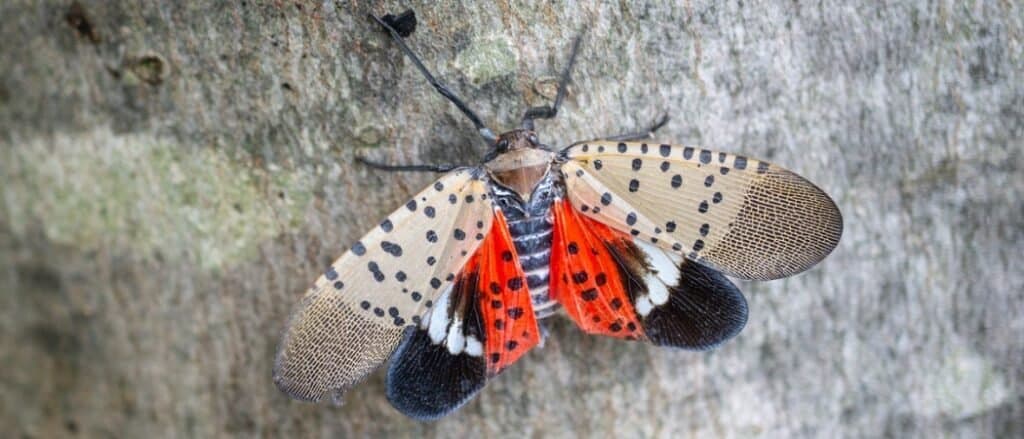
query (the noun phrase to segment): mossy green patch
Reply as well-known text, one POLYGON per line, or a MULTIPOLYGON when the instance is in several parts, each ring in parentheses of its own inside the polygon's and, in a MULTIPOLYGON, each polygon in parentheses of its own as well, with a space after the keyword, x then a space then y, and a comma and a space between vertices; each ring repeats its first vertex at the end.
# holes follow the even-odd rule
POLYGON ((232 160, 218 150, 199 147, 184 147, 167 140, 144 135, 117 135, 107 130, 98 130, 90 133, 30 139, 7 151, 0 167, 8 178, 0 191, 5 206, 2 218, 16 234, 27 233, 37 226, 51 241, 84 249, 112 246, 132 249, 145 257, 159 254, 160 258, 189 260, 207 269, 215 269, 253 256, 259 242, 301 226, 304 211, 310 201, 313 179, 295 171, 258 169, 232 160))
POLYGON ((456 66, 476 87, 490 82, 502 76, 514 73, 516 65, 516 56, 506 39, 502 38, 477 40, 471 45, 457 55, 456 66))

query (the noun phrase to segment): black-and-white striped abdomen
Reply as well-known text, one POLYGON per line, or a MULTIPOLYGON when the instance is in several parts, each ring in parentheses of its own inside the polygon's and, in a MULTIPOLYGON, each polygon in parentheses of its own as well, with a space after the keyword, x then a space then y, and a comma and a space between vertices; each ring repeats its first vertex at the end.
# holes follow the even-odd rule
POLYGON ((557 196, 557 187, 549 175, 539 182, 528 202, 523 202, 518 195, 496 186, 492 192, 504 214, 527 282, 535 315, 538 319, 550 316, 557 312, 559 308, 558 303, 551 299, 549 292, 549 268, 553 227, 551 213, 552 202, 557 196))

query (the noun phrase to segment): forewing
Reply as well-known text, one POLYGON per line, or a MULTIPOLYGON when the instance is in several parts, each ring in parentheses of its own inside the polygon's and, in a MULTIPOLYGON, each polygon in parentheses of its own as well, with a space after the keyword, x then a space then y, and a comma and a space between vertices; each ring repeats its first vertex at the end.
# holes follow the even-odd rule
POLYGON ((439 299, 434 309, 424 317, 417 329, 409 329, 404 340, 392 358, 387 377, 387 396, 395 408, 413 418, 426 420, 437 419, 458 408, 474 396, 485 385, 487 377, 496 375, 539 342, 540 334, 531 306, 529 294, 507 226, 499 210, 491 231, 457 277, 455 282, 439 299))
POLYGON ((465 169, 448 173, 390 215, 329 267, 308 292, 289 321, 275 360, 274 381, 281 390, 297 399, 316 401, 329 394, 336 398, 384 362, 400 342, 407 326, 417 324, 424 313, 450 284, 491 228, 493 214, 485 183, 473 175, 473 170, 465 169))
POLYGON ((806 270, 827 256, 837 245, 842 232, 842 218, 834 202, 821 190, 800 176, 772 164, 742 156, 678 146, 634 143, 592 142, 569 147, 564 152, 568 159, 561 168, 569 198, 576 209, 606 225, 729 275, 746 279, 768 280, 789 276, 806 270))

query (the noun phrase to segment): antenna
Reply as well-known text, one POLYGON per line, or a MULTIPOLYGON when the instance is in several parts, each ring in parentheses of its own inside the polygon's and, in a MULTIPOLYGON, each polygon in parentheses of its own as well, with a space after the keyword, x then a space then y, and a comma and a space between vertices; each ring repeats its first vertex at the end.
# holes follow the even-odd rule
POLYGON ((474 125, 477 131, 486 142, 488 147, 492 146, 498 137, 490 129, 486 127, 477 115, 445 85, 438 81, 423 64, 418 57, 405 43, 400 32, 393 27, 391 23, 399 24, 406 35, 410 35, 415 25, 415 15, 412 10, 408 10, 397 17, 386 16, 382 19, 374 15, 370 15, 376 22, 387 30, 400 49, 414 64, 419 71, 438 92, 456 106, 474 125))
POLYGON ((542 106, 529 108, 524 115, 521 124, 521 129, 534 130, 534 119, 550 119, 555 117, 564 98, 571 75, 579 50, 583 35, 581 34, 574 40, 570 55, 569 61, 562 73, 560 79, 554 104, 553 106, 542 106))

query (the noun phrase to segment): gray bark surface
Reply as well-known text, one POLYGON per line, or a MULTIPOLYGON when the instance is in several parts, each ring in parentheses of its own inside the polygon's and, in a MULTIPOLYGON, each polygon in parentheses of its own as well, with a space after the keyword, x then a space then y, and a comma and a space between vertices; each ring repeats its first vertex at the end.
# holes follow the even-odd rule
POLYGON ((543 141, 555 145, 642 128, 666 111, 672 118, 657 138, 764 158, 801 174, 833 195, 847 223, 840 247, 818 267, 792 278, 765 283, 737 282, 750 301, 750 320, 740 336, 712 353, 691 353, 582 335, 566 320, 553 321, 547 345, 528 354, 455 415, 428 425, 403 418, 386 403, 380 372, 350 393, 340 408, 289 401, 270 381, 273 354, 286 318, 311 281, 356 238, 432 178, 425 174, 384 174, 354 164, 356 153, 391 162, 468 162, 480 157, 484 149, 467 120, 432 91, 390 41, 365 18, 367 13, 400 12, 398 3, 261 1, 231 2, 6 0, 0 6, 0 386, 0 421, 6 437, 451 436, 788 437, 1024 437, 1024 168, 1024 8, 1016 1, 703 1, 583 4, 451 1, 413 4, 421 23, 408 42, 496 131, 513 127, 527 106, 549 102, 573 36, 587 29, 582 57, 563 111, 555 120, 537 123, 543 141))

